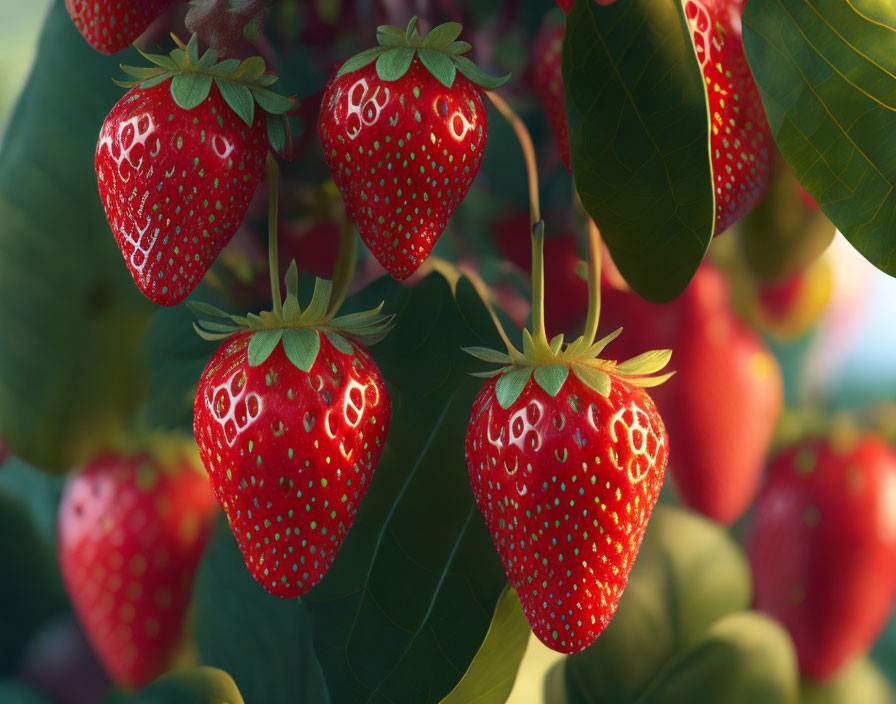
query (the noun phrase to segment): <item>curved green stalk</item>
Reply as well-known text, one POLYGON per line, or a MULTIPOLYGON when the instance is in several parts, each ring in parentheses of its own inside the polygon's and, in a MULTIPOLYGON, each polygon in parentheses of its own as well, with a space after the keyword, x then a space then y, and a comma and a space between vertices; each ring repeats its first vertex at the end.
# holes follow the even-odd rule
POLYGON ((353 225, 347 216, 340 227, 340 242, 338 255, 333 272, 333 295, 329 312, 331 316, 337 314, 347 296, 356 268, 358 248, 357 243, 357 236, 353 225))
POLYGON ((279 167, 273 154, 268 153, 265 170, 268 193, 268 217, 269 239, 268 246, 270 277, 273 306, 273 311, 277 316, 282 315, 282 302, 280 285, 278 251, 278 207, 279 185, 279 167))
POLYGON ((601 260, 602 254, 600 233, 594 221, 589 216, 587 225, 588 241, 588 291, 589 297, 587 317, 583 336, 589 346, 594 343, 597 335, 601 304, 601 260))

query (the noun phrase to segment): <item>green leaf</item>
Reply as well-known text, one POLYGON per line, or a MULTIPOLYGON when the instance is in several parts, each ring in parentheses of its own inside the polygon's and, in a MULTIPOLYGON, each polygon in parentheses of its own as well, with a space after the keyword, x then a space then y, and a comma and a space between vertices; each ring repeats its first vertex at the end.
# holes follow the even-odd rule
POLYGON ((284 600, 272 597, 252 578, 225 520, 221 520, 199 566, 194 587, 196 641, 201 662, 226 670, 234 678, 248 703, 279 703, 329 704, 330 700, 312 644, 310 614, 301 599, 284 600))
POLYGON ((382 25, 377 28, 377 41, 382 46, 376 48, 386 48, 394 46, 404 46, 406 41, 405 32, 396 27, 389 25, 382 25))
POLYGON ((98 199, 94 162, 97 133, 112 105, 121 97, 121 91, 108 81, 120 60, 94 52, 75 29, 63 3, 54 3, 47 17, 36 53, 36 62, 0 145, 0 321, 3 343, 0 347, 0 434, 16 454, 40 469, 65 472, 85 461, 131 421, 147 380, 140 345, 153 308, 132 283, 98 199))
POLYGON ((426 36, 423 41, 423 46, 438 49, 443 49, 447 47, 459 37, 462 31, 462 25, 456 22, 447 22, 433 28, 426 36))
POLYGON ((288 156, 291 150, 291 140, 289 132, 288 118, 284 115, 275 115, 270 113, 266 113, 266 120, 267 134, 270 148, 276 153, 283 155, 288 156))
POLYGON ((241 81, 252 83, 258 80, 266 72, 266 64, 263 58, 259 56, 253 56, 242 61, 234 72, 234 76, 241 81))
MULTIPOLYGON (((718 677, 735 679, 741 675, 736 667, 749 665, 749 657, 728 666, 716 654, 726 650, 708 646, 718 640, 711 629, 725 617, 746 610, 751 600, 751 582, 748 564, 739 547, 724 530, 713 523, 684 510, 661 504, 656 508, 615 617, 594 644, 584 652, 565 658, 567 698, 557 704, 628 704, 650 702, 673 701, 674 683, 685 677, 695 683, 687 701, 740 703, 741 698, 713 699, 718 677), (717 670, 705 671, 702 684, 692 672, 691 666, 700 667, 700 661, 691 657, 696 651, 717 670)), ((776 657, 781 653, 781 664, 767 663, 770 679, 776 678, 784 664, 788 682, 795 683, 796 673, 791 654, 774 635, 756 639, 776 657)), ((742 700, 746 702, 793 701, 776 697, 770 687, 768 696, 742 700)), ((733 697, 723 686, 718 691, 733 697)), ((752 631, 744 627, 742 633, 745 637, 752 631)), ((768 631, 764 623, 758 630, 768 631)))
POLYGON ((432 49, 420 48, 417 53, 425 68, 438 80, 447 88, 452 88, 456 74, 456 67, 452 59, 446 53, 432 49))
POLYGON ((320 333, 314 329, 288 329, 283 332, 283 346, 287 357, 295 367, 305 372, 309 372, 317 358, 320 348, 320 333))
MULTIPOLYGON (((507 578, 470 491, 463 446, 470 409, 481 384, 467 375, 474 361, 458 347, 501 344, 484 305, 467 280, 458 281, 455 300, 445 279, 434 273, 412 288, 384 278, 348 302, 349 309, 367 308, 385 298, 387 310, 401 310, 396 327, 372 353, 388 385, 393 408, 388 440, 367 495, 327 577, 304 600, 312 613, 314 642, 334 703, 347 704, 390 701, 396 704, 438 702, 455 688, 481 648, 507 578)), ((518 657, 509 648, 505 659, 518 657)))
POLYGON ((171 94, 176 104, 184 110, 190 110, 201 104, 208 96, 213 80, 212 75, 191 72, 175 75, 171 82, 171 94))
POLYGON ((486 348, 476 347, 469 348, 464 348, 464 352, 483 361, 501 364, 510 364, 513 360, 505 353, 486 348))
POLYGON ((387 51, 389 50, 390 46, 378 46, 366 50, 352 57, 344 62, 337 73, 337 78, 362 68, 370 64, 387 51))
POLYGON ((799 181, 835 225, 869 262, 891 275, 896 275, 896 192, 896 146, 890 137, 894 130, 893 93, 896 64, 896 8, 892 2, 820 0, 811 3, 795 0, 750 0, 743 14, 743 40, 748 62, 756 80, 775 141, 799 181))
POLYGON ((160 84, 173 77, 174 74, 170 73, 163 73, 151 78, 143 81, 139 83, 140 89, 148 89, 160 84))
POLYGON ((235 74, 240 65, 240 61, 237 59, 229 58, 222 61, 215 65, 215 70, 220 73, 235 74))
POLYGON ((270 114, 281 115, 286 114, 297 104, 292 100, 267 89, 254 87, 251 90, 253 96, 260 107, 270 114))
POLYGON ((455 55, 462 55, 469 52, 472 48, 472 45, 464 41, 455 41, 448 46, 445 50, 447 53, 455 55))
POLYGON ((192 34, 186 46, 186 54, 190 63, 194 65, 198 64, 199 60, 198 49, 198 38, 196 34, 192 34))
POLYGON ((439 704, 505 704, 510 693, 529 640, 530 630, 516 592, 508 584, 497 605, 486 637, 470 666, 459 683, 439 704))
POLYGON ((617 365, 616 370, 622 374, 633 375, 641 375, 652 374, 661 370, 667 366, 672 356, 672 350, 665 349, 663 350, 652 350, 641 354, 617 365))
POLYGON ((530 367, 515 367, 510 371, 505 373, 498 379, 495 390, 497 399, 502 408, 507 409, 511 407, 519 397, 526 386, 534 370, 530 367))
POLYGON ((679 1, 630 0, 602 7, 590 2, 578 2, 568 16, 563 58, 572 166, 576 187, 585 208, 598 226, 615 262, 628 283, 643 297, 655 302, 669 301, 685 289, 705 254, 714 230, 714 195, 709 150, 709 123, 704 83, 679 1))
POLYGON ((611 381, 609 375, 603 370, 581 364, 573 365, 573 371, 576 377, 589 388, 606 398, 609 394, 611 389, 611 381))
POLYGON ((247 355, 249 365, 255 367, 259 366, 265 362, 271 355, 284 334, 284 329, 262 329, 253 334, 248 346, 247 355))
POLYGON ((491 76, 483 71, 470 60, 464 56, 456 55, 452 59, 458 70, 466 77, 475 84, 487 90, 491 90, 501 86, 509 80, 510 74, 500 77, 491 76))
POLYGON ((831 681, 819 683, 806 679, 802 681, 799 704, 851 704, 856 701, 865 704, 892 704, 896 700, 896 696, 884 673, 868 658, 863 658, 849 665, 831 681))
POLYGON ((328 331, 326 334, 328 340, 337 350, 344 354, 350 355, 354 355, 354 349, 350 343, 343 336, 333 332, 328 331))
POLYGON ((218 78, 215 81, 227 105, 244 121, 247 126, 251 127, 254 120, 254 115, 255 101, 252 93, 248 87, 229 80, 218 78))
POLYGON ((562 364, 553 364, 555 365, 542 366, 535 368, 534 376, 536 381, 542 389, 552 397, 556 396, 562 388, 569 374, 569 367, 562 364))
POLYGON ((395 81, 403 77, 410 67, 415 54, 416 50, 412 48, 400 47, 398 48, 393 48, 379 56, 376 62, 376 68, 379 78, 384 81, 395 81))
POLYGON ((326 279, 316 278, 311 302, 309 304, 304 313, 305 319, 312 321, 320 320, 326 314, 330 301, 332 289, 332 282, 326 279))
POLYGON ((217 668, 205 666, 179 670, 161 676, 144 689, 126 700, 128 704, 244 704, 244 701, 232 677, 227 673, 217 668))

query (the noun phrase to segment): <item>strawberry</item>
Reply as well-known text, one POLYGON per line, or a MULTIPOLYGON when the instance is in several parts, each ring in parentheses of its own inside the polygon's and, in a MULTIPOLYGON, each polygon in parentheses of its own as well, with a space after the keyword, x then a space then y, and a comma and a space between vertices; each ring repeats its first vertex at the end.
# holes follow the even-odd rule
POLYGON ((77 29, 94 49, 106 54, 114 54, 129 46, 167 9, 180 0, 142 0, 138 2, 123 2, 119 0, 65 0, 66 7, 77 29))
POLYGON ((635 292, 603 288, 604 331, 622 327, 632 332, 624 349, 626 353, 652 344, 676 349, 676 376, 654 396, 675 449, 669 468, 678 495, 686 505, 721 523, 733 523, 748 509, 758 489, 763 466, 783 399, 783 383, 779 365, 759 335, 736 315, 731 306, 729 284, 719 271, 704 263, 680 298, 668 304, 652 304, 640 298, 635 292))
POLYGON ((199 60, 195 35, 185 49, 176 49, 170 57, 146 55, 157 67, 146 69, 124 68, 139 79, 129 93, 116 104, 104 123, 98 140, 95 163, 101 199, 114 235, 136 284, 147 297, 162 305, 174 305, 184 300, 199 282, 240 225, 261 177, 268 149, 285 150, 289 138, 284 115, 293 103, 267 89, 277 78, 264 72, 264 62, 257 57, 241 63, 231 58, 214 65, 214 54, 210 51, 199 60))
POLYGON ((566 108, 566 101, 561 64, 563 43, 565 36, 565 26, 556 22, 550 17, 546 17, 535 39, 530 67, 534 93, 544 109, 550 126, 557 140, 560 152, 561 160, 565 167, 570 171, 570 150, 566 108))
POLYGON ((487 138, 487 119, 480 88, 493 88, 507 80, 488 77, 463 55, 472 47, 465 42, 455 41, 462 30, 457 22, 435 27, 423 40, 417 32, 415 17, 405 31, 382 25, 377 32, 380 45, 346 61, 331 80, 324 94, 319 129, 327 163, 346 204, 347 211, 373 255, 397 279, 404 280, 425 261, 454 211, 466 195, 479 170, 487 138))
POLYGON ((548 343, 543 330, 536 338, 525 329, 523 353, 508 345, 508 354, 475 347, 466 351, 480 359, 505 365, 494 373, 475 400, 466 434, 466 460, 474 497, 490 531, 511 585, 518 592, 524 613, 537 637, 548 646, 565 654, 581 651, 594 641, 613 617, 663 482, 669 448, 663 423, 650 396, 640 387, 657 385, 669 377, 646 376, 663 369, 671 352, 649 352, 621 364, 596 358, 602 349, 618 335, 618 331, 595 343, 593 329, 564 348, 562 335, 548 343))
POLYGON ((821 681, 830 678, 867 651, 889 619, 896 594, 896 453, 876 436, 840 437, 805 440, 782 451, 770 465, 766 482, 757 500, 746 544, 754 578, 756 606, 778 618, 792 634, 802 672, 821 681))
POLYGON ((163 672, 180 637, 184 615, 191 597, 194 573, 208 539, 217 509, 212 495, 197 463, 194 445, 161 438, 142 450, 103 453, 68 482, 59 508, 58 553, 63 580, 76 613, 106 670, 115 681, 137 689, 163 672))
POLYGON ((258 328, 231 330, 221 323, 205 323, 207 339, 226 338, 200 378, 194 409, 194 433, 216 497, 223 508, 252 576, 270 593, 288 599, 305 593, 322 579, 332 563, 366 493, 383 448, 391 416, 391 402, 375 362, 357 338, 379 339, 390 324, 375 311, 337 318, 327 314, 331 282, 318 279, 312 302, 303 313, 296 294, 298 275, 294 262, 287 273, 287 299, 281 311, 248 318, 234 318, 208 306, 193 306, 195 310, 231 320, 244 327, 255 324, 258 328))

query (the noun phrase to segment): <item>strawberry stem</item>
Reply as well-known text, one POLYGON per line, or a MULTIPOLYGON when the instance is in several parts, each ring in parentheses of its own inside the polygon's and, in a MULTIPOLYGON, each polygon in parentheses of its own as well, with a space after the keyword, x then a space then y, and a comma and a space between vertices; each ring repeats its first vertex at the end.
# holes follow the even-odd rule
POLYGON ((281 316, 283 310, 280 285, 278 250, 278 207, 279 185, 279 169, 274 154, 268 153, 265 170, 265 174, 268 193, 269 263, 271 287, 273 306, 273 311, 276 316, 281 316))
POLYGON ((588 216, 587 230, 588 238, 588 290, 589 298, 586 322, 584 332, 584 337, 589 346, 594 343, 597 335, 601 304, 601 238, 599 230, 593 220, 588 216))
POLYGON ((506 101, 493 91, 485 91, 486 95, 514 130, 522 150, 527 172, 530 206, 530 219, 532 243, 532 313, 533 341, 539 349, 549 351, 544 319, 544 259, 543 254, 544 224, 541 218, 537 165, 534 147, 529 131, 523 122, 506 101))
POLYGON ((347 296, 356 268, 358 250, 357 245, 357 236, 350 220, 345 216, 340 228, 340 242, 338 255, 333 269, 333 292, 328 315, 334 315, 339 311, 347 296))

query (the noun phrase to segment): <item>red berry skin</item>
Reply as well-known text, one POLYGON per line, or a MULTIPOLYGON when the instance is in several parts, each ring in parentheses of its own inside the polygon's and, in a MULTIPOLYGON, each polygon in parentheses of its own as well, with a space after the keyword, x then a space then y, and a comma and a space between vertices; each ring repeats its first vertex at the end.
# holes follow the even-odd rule
POLYGON ((134 42, 149 26, 158 17, 178 0, 142 0, 135 2, 124 0, 65 0, 65 5, 77 29, 94 49, 105 54, 114 54, 124 49, 134 42))
POLYGON ((324 94, 319 129, 328 166, 345 201, 348 213, 371 252, 395 279, 402 280, 411 275, 428 256, 453 213, 468 192, 480 168, 487 139, 487 119, 480 89, 458 71, 452 88, 446 88, 423 67, 416 55, 407 73, 398 81, 384 82, 377 75, 375 63, 331 81, 324 94))
POLYGON ((353 356, 339 351, 320 333, 320 352, 308 374, 291 364, 280 343, 263 365, 251 368, 246 354, 251 333, 245 331, 226 341, 211 359, 200 381, 194 409, 194 433, 214 491, 226 515, 251 574, 263 587, 276 596, 290 598, 306 593, 324 577, 337 553, 368 488, 384 444, 391 416, 391 402, 376 364, 361 344, 352 341, 353 356))
POLYGON ((837 675, 849 662, 866 653, 888 621, 896 595, 896 453, 876 436, 864 436, 851 447, 840 448, 825 438, 805 441, 780 453, 769 466, 767 480, 756 502, 752 525, 747 538, 747 548, 755 583, 755 605, 779 619, 792 635, 802 672, 822 681, 837 675))
POLYGON ((611 376, 611 392, 606 398, 587 388, 571 372, 560 392, 553 399, 532 380, 508 410, 501 409, 495 394, 496 379, 489 380, 475 400, 466 436, 466 458, 474 497, 491 533, 510 582, 519 595, 525 615, 537 637, 548 646, 563 653, 578 652, 591 645, 613 617, 663 482, 668 450, 663 423, 648 393, 611 376))
POLYGON ((206 479, 188 454, 173 456, 163 464, 145 451, 127 455, 108 453, 99 457, 68 482, 60 505, 58 528, 58 554, 63 580, 76 614, 111 679, 130 688, 140 688, 165 671, 181 635, 184 616, 191 597, 194 574, 211 531, 217 509, 206 479))
POLYGON ((532 55, 533 59, 530 67, 533 91, 544 110, 551 128, 557 140, 562 163, 570 171, 570 150, 566 106, 566 100, 562 72, 562 49, 565 36, 565 25, 556 23, 549 17, 546 18, 535 39, 532 55))
POLYGON ((257 109, 251 130, 226 103, 214 84, 206 101, 188 112, 175 104, 168 80, 152 88, 130 90, 115 106, 104 122, 98 141, 95 162, 100 196, 111 228, 137 286, 151 300, 167 307, 181 302, 189 295, 242 223, 250 201, 260 181, 268 148, 264 112, 257 109))

